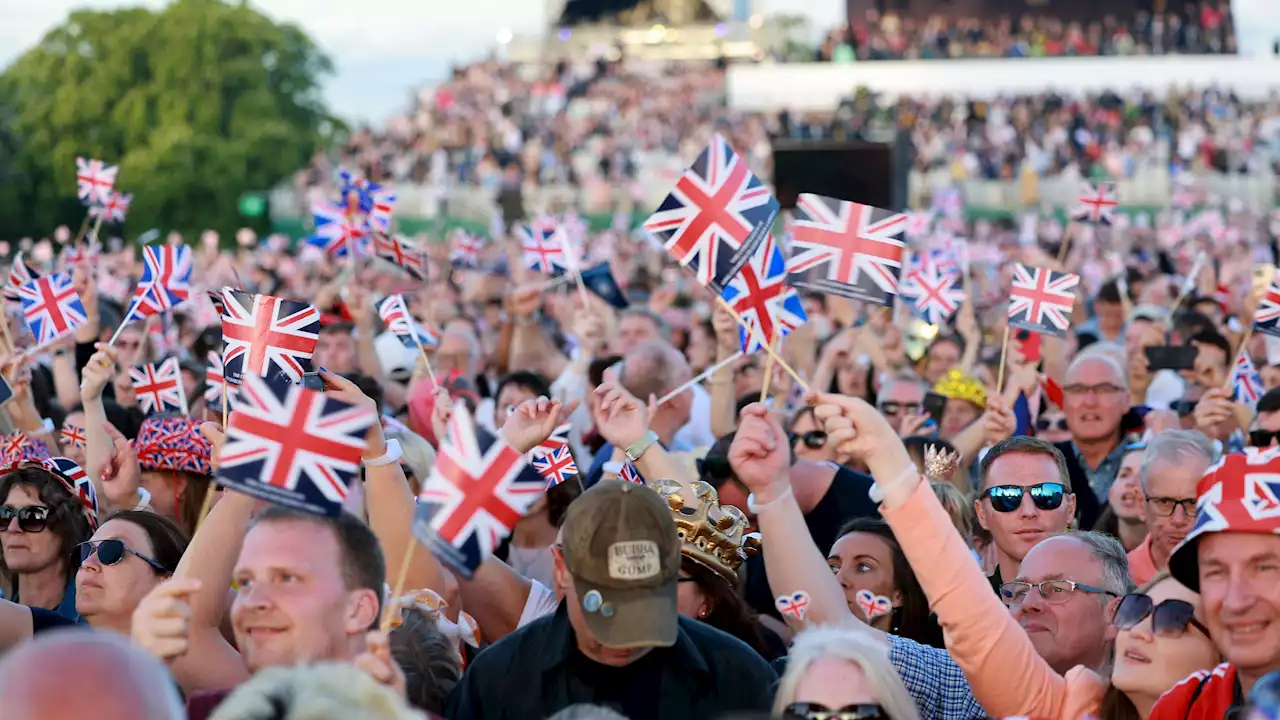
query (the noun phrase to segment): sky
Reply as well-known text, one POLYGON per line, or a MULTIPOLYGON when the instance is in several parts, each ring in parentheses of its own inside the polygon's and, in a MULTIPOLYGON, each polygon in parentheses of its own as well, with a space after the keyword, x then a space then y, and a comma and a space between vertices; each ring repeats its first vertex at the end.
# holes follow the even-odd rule
MULTIPOLYGON (((379 0, 375 2, 352 2, 348 0, 253 0, 250 4, 274 19, 300 24, 335 61, 336 73, 326 82, 325 93, 335 114, 352 119, 383 119, 408 107, 412 88, 443 78, 452 63, 484 56, 494 49, 496 35, 505 28, 518 35, 535 35, 545 27, 546 0, 379 0)), ((166 0, 38 0, 0 0, 0 69, 38 42, 45 33, 62 22, 73 9, 110 9, 133 6, 162 7, 166 0)), ((1275 0, 1232 0, 1245 52, 1259 52, 1280 34, 1280 3, 1275 0)), ((757 0, 760 13, 784 12, 805 14, 815 28, 832 27, 843 20, 845 0, 757 0)))

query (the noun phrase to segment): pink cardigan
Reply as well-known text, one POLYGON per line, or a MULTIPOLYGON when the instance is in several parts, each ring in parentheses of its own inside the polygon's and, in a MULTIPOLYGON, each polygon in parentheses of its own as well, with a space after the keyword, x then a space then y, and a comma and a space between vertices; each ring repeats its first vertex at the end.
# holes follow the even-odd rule
POLYGON ((880 508, 908 559, 944 631, 948 651, 968 679, 976 700, 994 717, 1023 716, 1070 720, 1096 715, 1106 684, 1094 671, 1076 666, 1063 679, 1040 657, 1022 628, 995 594, 927 482, 921 482, 901 508, 880 508))

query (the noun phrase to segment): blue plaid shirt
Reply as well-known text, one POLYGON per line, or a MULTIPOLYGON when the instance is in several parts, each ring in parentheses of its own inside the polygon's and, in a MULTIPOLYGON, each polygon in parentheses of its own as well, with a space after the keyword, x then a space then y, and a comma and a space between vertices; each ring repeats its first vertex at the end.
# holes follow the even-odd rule
POLYGON ((967 679, 946 650, 925 645, 891 634, 889 658, 919 710, 921 720, 972 720, 976 718, 985 718, 989 715, 974 698, 967 679))

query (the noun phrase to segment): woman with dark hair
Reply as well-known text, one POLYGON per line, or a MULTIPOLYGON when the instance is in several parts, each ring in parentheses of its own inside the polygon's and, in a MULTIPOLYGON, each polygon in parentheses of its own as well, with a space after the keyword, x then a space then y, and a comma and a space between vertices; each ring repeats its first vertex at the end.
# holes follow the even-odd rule
POLYGON ((868 619, 869 624, 881 630, 934 647, 944 647, 941 629, 930 613, 928 601, 907 559, 887 523, 877 518, 855 518, 842 527, 828 557, 828 563, 843 588, 850 611, 866 619, 857 597, 860 591, 869 591, 873 597, 883 596, 889 600, 891 611, 868 619))
POLYGON ((139 430, 136 445, 141 490, 147 491, 134 502, 119 502, 113 497, 113 506, 126 508, 146 504, 160 515, 173 520, 189 535, 196 527, 205 496, 211 484, 211 445, 199 432, 199 423, 188 417, 173 415, 154 415, 146 419, 139 430))
POLYGON ((695 503, 686 503, 681 496, 679 484, 669 480, 660 482, 655 489, 667 500, 682 543, 682 555, 678 587, 678 609, 681 614, 708 624, 743 641, 768 661, 787 655, 785 644, 772 630, 765 628, 739 592, 741 584, 740 568, 747 555, 759 551, 759 542, 746 536, 747 520, 736 507, 720 505, 715 489, 703 482, 692 483, 697 496, 695 503))
POLYGON ((114 630, 128 636, 131 630, 132 615, 141 600, 159 583, 172 576, 188 544, 188 536, 175 522, 153 512, 142 510, 126 510, 114 514, 102 524, 90 539, 77 546, 76 610, 93 628, 114 630))

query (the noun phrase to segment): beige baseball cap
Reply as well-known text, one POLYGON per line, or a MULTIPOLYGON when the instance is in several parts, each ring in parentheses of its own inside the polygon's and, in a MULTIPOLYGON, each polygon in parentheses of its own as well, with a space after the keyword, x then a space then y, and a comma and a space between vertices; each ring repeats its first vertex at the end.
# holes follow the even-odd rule
POLYGON ((618 481, 602 481, 581 495, 569 506, 562 529, 562 552, 567 569, 573 577, 577 598, 589 628, 602 645, 617 649, 672 646, 677 638, 677 589, 682 546, 667 503, 658 494, 643 485, 618 481))

